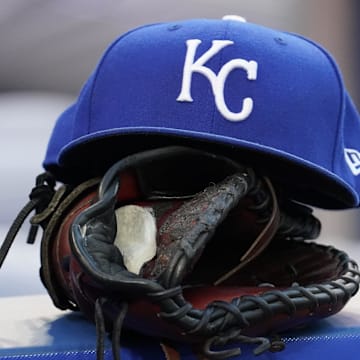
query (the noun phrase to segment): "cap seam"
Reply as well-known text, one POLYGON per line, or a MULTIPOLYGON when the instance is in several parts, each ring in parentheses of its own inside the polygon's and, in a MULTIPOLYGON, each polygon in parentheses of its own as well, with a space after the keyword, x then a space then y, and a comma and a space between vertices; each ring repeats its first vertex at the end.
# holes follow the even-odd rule
POLYGON ((339 157, 338 152, 339 142, 342 135, 340 130, 343 122, 344 106, 344 95, 343 82, 338 70, 337 66, 335 65, 334 60, 331 56, 320 47, 318 45, 318 47, 323 53, 326 56, 330 63, 335 74, 336 78, 338 82, 339 88, 338 90, 340 94, 340 105, 338 110, 337 119, 337 123, 335 137, 335 145, 333 149, 332 160, 331 169, 332 167, 332 172, 336 173, 335 165, 337 162, 335 158, 339 157))
POLYGON ((127 36, 139 30, 156 25, 160 25, 162 23, 153 23, 151 24, 147 24, 137 28, 133 29, 130 30, 123 34, 114 41, 113 42, 107 49, 103 55, 97 66, 96 70, 94 74, 93 86, 92 86, 89 97, 90 98, 89 103, 89 108, 90 106, 89 113, 89 120, 87 128, 87 134, 90 134, 91 124, 93 120, 93 95, 97 82, 100 73, 102 69, 102 66, 112 49, 123 39, 127 36))
POLYGON ((332 172, 336 173, 335 168, 335 157, 337 157, 337 151, 339 144, 339 139, 341 135, 340 128, 343 121, 344 105, 344 95, 343 82, 337 66, 333 58, 323 47, 311 40, 305 37, 298 34, 291 34, 306 41, 314 46, 326 57, 330 64, 337 80, 339 86, 340 100, 340 105, 338 110, 337 119, 336 131, 334 135, 334 143, 335 145, 333 149, 332 155, 332 159, 331 168, 332 172), (338 120, 340 116, 340 121, 338 120))

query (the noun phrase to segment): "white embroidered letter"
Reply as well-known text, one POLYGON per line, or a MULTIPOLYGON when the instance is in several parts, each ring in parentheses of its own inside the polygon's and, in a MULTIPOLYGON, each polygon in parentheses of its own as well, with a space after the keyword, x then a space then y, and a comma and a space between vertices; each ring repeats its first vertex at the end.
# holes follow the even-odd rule
POLYGON ((184 64, 181 90, 179 95, 176 100, 182 102, 194 102, 191 93, 192 74, 197 71, 208 79, 211 85, 217 109, 227 120, 234 121, 241 121, 246 119, 251 113, 253 109, 253 101, 249 96, 242 100, 242 107, 241 111, 236 113, 231 111, 227 106, 224 97, 224 88, 227 78, 232 71, 238 68, 246 71, 248 80, 257 80, 257 69, 258 65, 256 61, 249 61, 239 58, 231 60, 224 64, 217 75, 212 70, 205 66, 206 62, 225 47, 235 43, 229 40, 213 40, 211 48, 204 53, 195 61, 195 56, 197 48, 201 44, 201 40, 197 39, 191 39, 186 42, 187 46, 187 51, 184 64))

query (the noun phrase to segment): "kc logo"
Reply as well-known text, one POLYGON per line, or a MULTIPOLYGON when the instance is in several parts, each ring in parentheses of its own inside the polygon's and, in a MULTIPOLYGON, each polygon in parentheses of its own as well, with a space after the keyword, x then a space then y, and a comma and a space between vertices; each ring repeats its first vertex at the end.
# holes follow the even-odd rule
POLYGON ((253 99, 249 97, 242 99, 242 108, 240 112, 232 112, 228 107, 224 98, 224 88, 228 75, 235 69, 240 69, 245 70, 246 74, 248 80, 257 80, 257 71, 258 65, 256 61, 249 61, 239 58, 234 59, 229 61, 223 65, 217 75, 212 70, 205 66, 206 62, 223 49, 228 46, 235 43, 229 40, 212 40, 212 46, 195 61, 195 56, 197 48, 201 44, 201 40, 197 39, 191 39, 186 41, 187 49, 184 65, 181 91, 176 100, 180 102, 194 102, 191 93, 192 74, 195 72, 200 73, 208 79, 211 85, 216 106, 219 112, 229 121, 241 121, 246 119, 251 113, 253 109, 253 99))

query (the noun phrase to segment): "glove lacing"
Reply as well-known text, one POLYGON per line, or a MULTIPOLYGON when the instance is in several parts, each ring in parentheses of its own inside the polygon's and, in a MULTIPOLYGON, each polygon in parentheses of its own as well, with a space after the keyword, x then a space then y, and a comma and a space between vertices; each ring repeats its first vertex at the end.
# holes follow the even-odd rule
MULTIPOLYGON (((36 184, 29 195, 30 201, 22 208, 13 222, 0 248, 0 267, 1 267, 21 227, 31 212, 35 210, 36 214, 42 213, 46 209, 47 209, 54 196, 56 181, 52 174, 46 172, 36 177, 36 184)), ((35 242, 38 226, 33 224, 30 229, 28 234, 27 243, 32 244, 35 242)))
MULTIPOLYGON (((230 343, 259 345, 252 351, 256 356, 268 351, 274 352, 283 350, 285 346, 284 342, 277 336, 267 337, 252 337, 243 335, 237 327, 222 333, 214 336, 206 340, 201 344, 200 353, 208 359, 212 359, 216 360, 225 359, 242 354, 240 346, 230 349, 213 351, 212 347, 223 346, 230 343)), ((94 317, 97 335, 96 350, 96 360, 104 360, 105 354, 105 337, 107 333, 105 325, 105 319, 103 307, 107 304, 108 299, 104 297, 100 297, 95 300, 94 317)), ((194 333, 201 332, 202 327, 206 326, 215 308, 222 308, 229 316, 233 316, 237 318, 239 323, 243 326, 249 325, 247 321, 242 315, 235 303, 229 303, 222 301, 215 301, 207 308, 198 324, 194 329, 187 331, 189 334, 194 333)), ((111 335, 111 339, 112 353, 114 360, 121 360, 120 349, 120 341, 123 324, 129 305, 125 302, 118 304, 119 310, 112 324, 111 335)), ((177 311, 169 314, 160 313, 160 317, 177 318, 190 310, 191 306, 186 304, 177 311)), ((176 292, 181 293, 181 287, 166 290, 159 294, 152 294, 156 296, 167 297, 173 297, 176 292)), ((247 297, 256 302, 264 312, 269 312, 269 307, 267 303, 252 296, 247 297)), ((290 299, 285 299, 291 304, 290 299)))
MULTIPOLYGON (((106 298, 100 297, 95 302, 94 316, 97 335, 97 339, 96 350, 97 360, 103 360, 105 351, 105 337, 106 333, 105 324, 105 320, 103 312, 103 306, 107 300, 106 298)), ((112 337, 111 335, 112 352, 114 360, 120 360, 120 343, 121 333, 123 326, 124 319, 127 313, 128 305, 126 302, 120 303, 120 309, 112 325, 112 337)))

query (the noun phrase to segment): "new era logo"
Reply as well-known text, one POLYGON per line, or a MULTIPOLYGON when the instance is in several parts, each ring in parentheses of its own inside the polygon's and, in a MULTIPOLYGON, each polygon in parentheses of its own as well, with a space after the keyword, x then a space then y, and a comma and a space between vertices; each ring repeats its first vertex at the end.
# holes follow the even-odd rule
POLYGON ((345 149, 344 151, 345 159, 352 173, 356 176, 360 174, 360 152, 354 149, 345 149))

